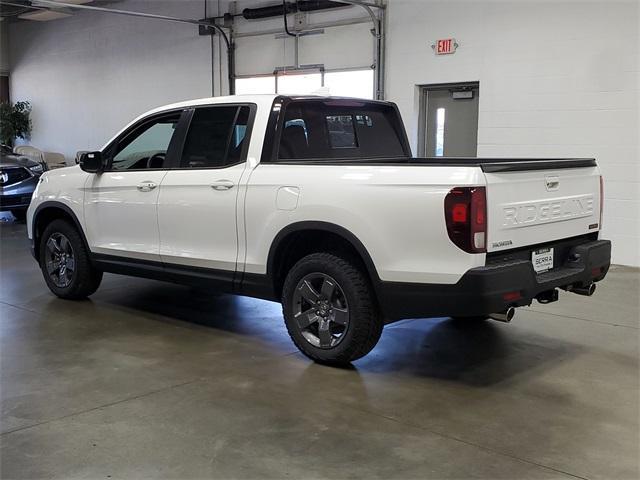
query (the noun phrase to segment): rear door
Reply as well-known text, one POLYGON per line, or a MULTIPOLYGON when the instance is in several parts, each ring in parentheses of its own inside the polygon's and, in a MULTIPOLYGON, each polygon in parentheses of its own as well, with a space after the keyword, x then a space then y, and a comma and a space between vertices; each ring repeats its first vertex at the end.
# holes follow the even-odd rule
POLYGON ((578 168, 565 168, 538 170, 485 172, 487 183, 488 225, 488 238, 487 251, 492 252, 540 244, 596 232, 600 229, 600 172, 596 166, 578 168))
POLYGON ((175 265, 197 267, 224 271, 232 274, 235 270, 238 252, 237 203, 245 167, 245 162, 250 135, 251 120, 256 106, 226 104, 214 106, 199 107, 189 112, 191 116, 183 149, 175 166, 168 173, 161 184, 158 205, 158 214, 160 241, 160 254, 166 266, 175 265))

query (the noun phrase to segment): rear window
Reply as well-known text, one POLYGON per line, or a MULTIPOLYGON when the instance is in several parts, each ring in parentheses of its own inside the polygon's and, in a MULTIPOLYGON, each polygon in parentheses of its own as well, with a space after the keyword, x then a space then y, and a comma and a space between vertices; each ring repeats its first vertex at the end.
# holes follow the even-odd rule
POLYGON ((213 106, 197 108, 194 112, 186 139, 180 164, 180 168, 216 168, 235 164, 240 162, 247 131, 250 111, 249 106, 213 106))
POLYGON ((323 101, 306 100, 294 101, 287 105, 284 115, 283 126, 278 152, 278 160, 308 160, 389 157, 407 157, 403 144, 404 134, 396 109, 389 105, 363 102, 335 100, 323 101))

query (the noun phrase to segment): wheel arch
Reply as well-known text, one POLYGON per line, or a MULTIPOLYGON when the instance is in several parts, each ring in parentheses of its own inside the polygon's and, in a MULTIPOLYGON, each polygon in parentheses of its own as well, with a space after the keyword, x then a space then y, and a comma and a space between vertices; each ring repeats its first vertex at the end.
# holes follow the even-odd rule
POLYGON ((87 240, 80 222, 75 213, 71 208, 63 203, 54 201, 47 201, 39 205, 34 213, 32 220, 32 240, 34 257, 39 261, 40 251, 39 247, 42 233, 48 224, 55 220, 60 219, 69 221, 75 226, 79 233, 88 252, 90 252, 87 240))
POLYGON ((317 221, 303 221, 291 224, 285 227, 277 234, 272 243, 269 251, 267 263, 267 277, 273 282, 273 291, 276 298, 280 297, 286 273, 290 265, 306 254, 320 251, 317 245, 331 245, 339 250, 343 250, 354 255, 364 268, 376 290, 380 280, 376 267, 367 249, 358 237, 344 227, 329 222, 317 221), (304 242, 311 235, 318 236, 316 245, 307 245, 299 250, 295 250, 296 243, 304 242), (286 257, 290 257, 288 263, 286 257))

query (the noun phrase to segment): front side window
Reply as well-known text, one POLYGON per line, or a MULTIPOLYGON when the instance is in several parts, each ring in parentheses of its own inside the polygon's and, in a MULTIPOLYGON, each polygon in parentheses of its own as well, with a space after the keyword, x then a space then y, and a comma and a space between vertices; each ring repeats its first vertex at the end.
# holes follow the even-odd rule
POLYGON ((249 107, 225 106, 217 106, 213 107, 199 108, 194 112, 186 139, 180 164, 180 168, 212 168, 221 167, 239 162, 245 145, 247 129, 249 118, 249 107))
POLYGON ((158 118, 142 124, 129 134, 119 141, 111 165, 111 170, 127 170, 158 169, 167 168, 166 157, 180 114, 176 113, 158 118))

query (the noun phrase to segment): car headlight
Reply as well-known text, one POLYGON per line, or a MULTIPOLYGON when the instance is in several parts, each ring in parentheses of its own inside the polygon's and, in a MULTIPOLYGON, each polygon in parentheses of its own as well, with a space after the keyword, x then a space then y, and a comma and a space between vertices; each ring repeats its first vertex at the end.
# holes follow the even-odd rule
POLYGON ((37 174, 42 173, 44 170, 43 166, 40 164, 29 167, 29 169, 30 171, 37 174))

